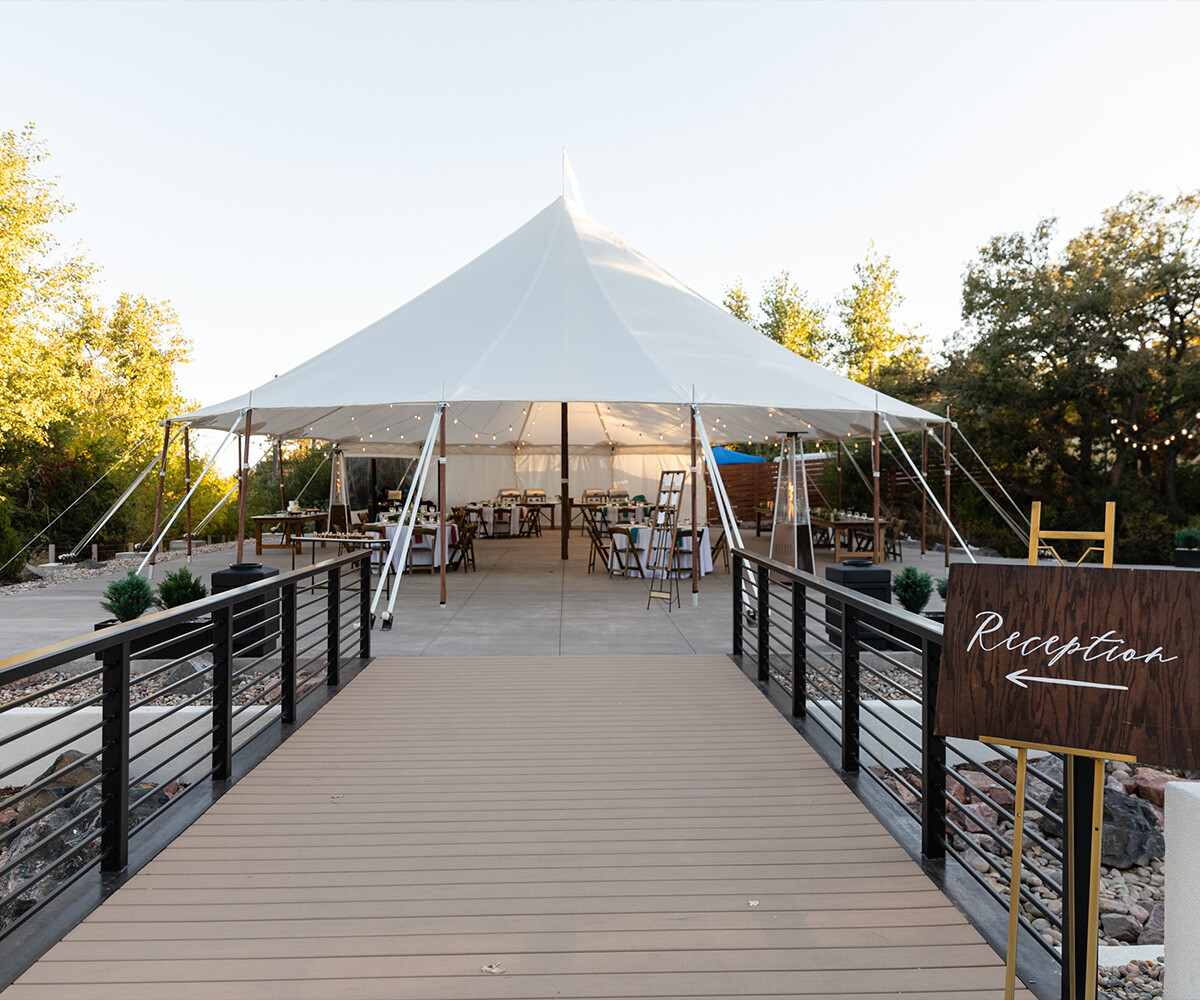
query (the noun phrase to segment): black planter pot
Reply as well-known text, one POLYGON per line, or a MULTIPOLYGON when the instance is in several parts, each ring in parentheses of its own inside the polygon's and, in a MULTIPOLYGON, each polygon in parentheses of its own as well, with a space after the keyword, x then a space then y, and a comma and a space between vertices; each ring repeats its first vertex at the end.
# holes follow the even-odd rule
POLYGON ((945 610, 940 611, 928 611, 922 612, 923 616, 933 621, 944 625, 945 621, 945 610))
POLYGON ((1184 568, 1200 568, 1200 549, 1186 548, 1174 548, 1174 566, 1184 568))
MULTIPOLYGON (((211 618, 204 617, 163 626, 155 635, 136 639, 131 644, 131 659, 177 659, 193 655, 206 648, 211 642, 211 618)), ((94 630, 98 631, 118 623, 117 619, 113 618, 94 624, 94 630)), ((103 660, 102 654, 96 653, 95 660, 103 660)))

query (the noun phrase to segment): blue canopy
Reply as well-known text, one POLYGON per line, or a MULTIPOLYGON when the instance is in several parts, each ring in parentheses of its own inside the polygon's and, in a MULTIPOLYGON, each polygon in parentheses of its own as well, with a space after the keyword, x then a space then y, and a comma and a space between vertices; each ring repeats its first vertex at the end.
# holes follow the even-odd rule
POLYGON ((721 466, 737 464, 762 463, 766 461, 764 457, 742 453, 720 446, 714 446, 712 450, 717 466, 721 466))

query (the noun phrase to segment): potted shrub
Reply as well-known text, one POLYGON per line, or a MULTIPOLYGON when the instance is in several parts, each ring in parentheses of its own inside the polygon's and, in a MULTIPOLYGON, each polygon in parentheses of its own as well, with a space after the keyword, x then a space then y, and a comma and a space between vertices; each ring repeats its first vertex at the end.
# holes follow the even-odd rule
POLYGON ((1178 530, 1175 534, 1174 565, 1178 567, 1191 568, 1200 568, 1200 529, 1188 527, 1178 530))
MULTIPOLYGON (((134 571, 109 583, 99 606, 115 617, 95 624, 95 629, 99 630, 120 622, 131 621, 142 616, 154 606, 169 608, 206 597, 205 586, 184 567, 165 576, 156 593, 148 581, 134 571)), ((156 634, 134 640, 131 645, 131 654, 138 657, 152 647, 156 647, 150 655, 156 659, 175 659, 190 655, 207 646, 210 641, 210 629, 198 627, 209 623, 202 618, 165 625, 156 634)))
POLYGON ((907 610, 915 614, 921 614, 933 593, 933 584, 931 575, 912 566, 906 566, 903 570, 892 582, 892 591, 901 605, 907 610))

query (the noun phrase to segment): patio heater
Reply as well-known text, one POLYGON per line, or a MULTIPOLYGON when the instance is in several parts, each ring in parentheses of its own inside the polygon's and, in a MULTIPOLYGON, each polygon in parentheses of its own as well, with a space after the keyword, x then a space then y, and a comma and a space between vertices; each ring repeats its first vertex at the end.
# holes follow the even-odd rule
POLYGON ((809 573, 813 573, 812 542, 806 475, 798 432, 785 432, 780 439, 780 456, 778 462, 777 486, 771 537, 770 556, 773 560, 809 573))

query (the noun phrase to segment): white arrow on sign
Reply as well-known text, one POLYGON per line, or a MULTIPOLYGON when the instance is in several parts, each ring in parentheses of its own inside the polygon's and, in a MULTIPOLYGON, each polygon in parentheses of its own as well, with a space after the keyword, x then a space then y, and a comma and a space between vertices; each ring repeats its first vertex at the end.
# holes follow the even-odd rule
POLYGON ((1074 686, 1116 690, 1128 690, 1128 686, 1106 684, 1094 682, 1034 676, 1027 675, 1028 668, 1021 668, 1006 675, 1007 679, 1023 688, 1027 687, 1027 681, 1074 686))

